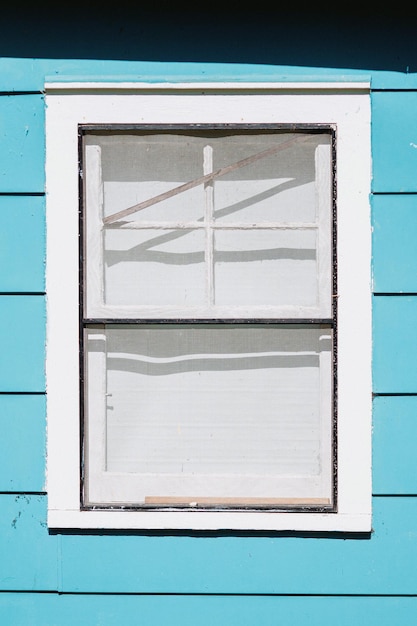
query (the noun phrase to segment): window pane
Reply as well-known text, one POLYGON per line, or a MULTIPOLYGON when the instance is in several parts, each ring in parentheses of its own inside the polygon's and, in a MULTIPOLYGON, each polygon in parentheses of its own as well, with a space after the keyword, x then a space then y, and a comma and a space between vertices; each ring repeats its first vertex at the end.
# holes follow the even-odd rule
POLYGON ((204 231, 180 229, 174 230, 117 230, 109 229, 105 231, 103 242, 104 250, 104 300, 106 304, 139 305, 196 305, 204 303, 206 286, 204 257, 205 239, 204 231))
MULTIPOLYGON (((316 150, 318 146, 329 146, 330 136, 325 134, 313 135, 260 133, 256 136, 243 134, 233 136, 215 146, 214 157, 214 169, 221 168, 229 164, 248 157, 259 157, 244 167, 235 170, 215 180, 215 219, 224 222, 246 222, 255 223, 266 222, 285 223, 306 222, 315 223, 318 217, 319 205, 317 182, 316 150), (262 156, 268 150, 272 151, 268 156, 262 156), (298 142, 301 136, 303 140, 298 142)), ((322 188, 321 193, 326 193, 329 202, 331 194, 330 184, 326 190, 322 188)), ((328 150, 326 168, 330 169, 330 154, 328 150)))
MULTIPOLYGON (((182 134, 171 134, 167 132, 155 133, 146 132, 131 134, 121 133, 103 134, 86 134, 86 144, 99 147, 101 157, 101 174, 103 186, 103 213, 105 217, 140 203, 150 200, 191 180, 203 176, 203 145, 201 139, 182 134)), ((201 185, 169 197, 137 211, 126 217, 123 221, 194 221, 202 217, 202 207, 204 203, 204 189, 201 185)))
MULTIPOLYGON (((326 496, 330 498, 331 476, 331 393, 329 387, 331 364, 331 336, 329 328, 264 326, 140 326, 108 327, 98 342, 94 331, 89 331, 90 368, 94 365, 95 354, 100 354, 106 369, 105 393, 107 400, 105 413, 97 418, 105 424, 106 453, 105 472, 137 475, 140 479, 135 485, 138 502, 142 503, 149 497, 197 496, 206 497, 301 497, 322 495, 325 483, 326 496), (312 491, 311 482, 316 483, 316 492, 312 491)), ((89 420, 94 424, 101 399, 89 398, 89 420)))
POLYGON ((215 302, 219 305, 287 305, 316 306, 319 298, 319 289, 317 266, 317 229, 272 230, 255 229, 251 230, 229 230, 215 232, 215 302))

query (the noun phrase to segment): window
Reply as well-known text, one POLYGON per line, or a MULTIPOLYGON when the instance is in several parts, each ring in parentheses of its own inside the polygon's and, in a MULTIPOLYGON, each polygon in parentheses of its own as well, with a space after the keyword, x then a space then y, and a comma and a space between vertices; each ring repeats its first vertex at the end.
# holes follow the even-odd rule
POLYGON ((366 84, 351 85, 173 85, 169 87, 122 85, 112 91, 101 85, 47 85, 48 350, 47 355, 49 524, 54 527, 334 530, 370 530, 370 248, 369 189, 370 183, 369 96, 366 84))
POLYGON ((83 413, 86 437, 83 484, 85 506, 160 508, 166 507, 231 509, 254 508, 334 507, 333 450, 332 337, 335 331, 331 260, 332 204, 331 149, 333 136, 330 129, 293 130, 277 127, 225 126, 146 127, 80 127, 84 197, 82 221, 86 231, 84 239, 84 313, 82 327, 85 381, 83 413))

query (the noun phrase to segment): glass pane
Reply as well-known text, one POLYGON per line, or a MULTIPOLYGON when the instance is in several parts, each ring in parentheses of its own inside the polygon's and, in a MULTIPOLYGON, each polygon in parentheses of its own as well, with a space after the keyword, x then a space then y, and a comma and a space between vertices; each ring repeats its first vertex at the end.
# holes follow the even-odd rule
MULTIPOLYGON (((249 135, 235 135, 216 145, 214 155, 214 169, 218 169, 245 158, 254 157, 254 161, 215 180, 214 192, 215 204, 215 219, 224 222, 248 222, 252 223, 271 222, 291 223, 302 222, 314 223, 317 219, 318 211, 316 158, 317 146, 328 146, 330 141, 329 135, 305 135, 285 133, 277 134, 261 133, 257 136, 249 135), (269 150, 268 156, 262 156, 269 150), (298 142, 301 136, 303 140, 298 142)), ((331 189, 330 185, 320 193, 327 193, 328 205, 330 207, 331 189)), ((330 170, 330 152, 325 166, 330 170)))
MULTIPOLYGON (((329 328, 262 326, 140 326, 108 327, 105 332, 106 392, 106 471, 143 474, 141 497, 190 495, 190 490, 204 496, 277 496, 267 481, 279 476, 317 476, 330 466, 331 399, 329 389, 325 391, 321 382, 324 376, 329 380, 331 341, 329 328)), ((102 342, 91 341, 89 351, 104 350, 102 342)))
POLYGON ((275 230, 255 229, 251 230, 229 230, 215 232, 215 304, 220 305, 271 305, 316 306, 319 298, 317 266, 317 231, 313 229, 275 230))
POLYGON ((104 232, 104 300, 106 304, 135 305, 196 305, 204 303, 206 287, 204 257, 205 236, 204 231, 179 229, 174 231, 149 229, 143 230, 108 230, 104 232))
MULTIPOLYGON (((142 132, 134 134, 95 134, 86 136, 86 144, 100 147, 101 157, 101 173, 103 184, 104 218, 137 204, 149 201, 190 181, 203 175, 203 144, 201 138, 180 134, 142 132)), ((204 187, 200 185, 189 190, 174 194, 164 200, 158 201, 123 218, 122 221, 194 221, 203 218, 204 196, 204 187)))

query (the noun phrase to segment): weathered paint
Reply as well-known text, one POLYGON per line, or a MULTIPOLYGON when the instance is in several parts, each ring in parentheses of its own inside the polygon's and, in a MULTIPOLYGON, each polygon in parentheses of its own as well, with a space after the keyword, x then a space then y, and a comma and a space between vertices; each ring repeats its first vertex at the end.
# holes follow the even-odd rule
POLYGON ((2 590, 57 590, 59 582, 58 574, 59 568, 58 537, 49 535, 46 523, 46 497, 41 495, 29 495, 22 493, 1 495, 0 522, 0 553, 2 557, 0 561, 0 586, 2 590))

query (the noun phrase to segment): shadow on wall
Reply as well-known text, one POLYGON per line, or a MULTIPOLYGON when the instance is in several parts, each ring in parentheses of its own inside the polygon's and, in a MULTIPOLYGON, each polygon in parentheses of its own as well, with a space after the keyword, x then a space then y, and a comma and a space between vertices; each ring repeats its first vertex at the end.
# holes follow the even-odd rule
POLYGON ((121 1, 108 5, 87 1, 61 2, 59 9, 36 3, 18 3, 17 8, 3 8, 0 24, 0 57, 97 59, 192 62, 273 64, 312 67, 325 67, 412 72, 417 72, 417 47, 415 43, 416 19, 408 15, 404 17, 379 11, 377 16, 365 15, 355 12, 355 16, 339 14, 334 16, 334 7, 319 5, 320 10, 284 11, 271 7, 266 3, 256 2, 257 9, 250 10, 241 2, 208 3, 210 7, 202 10, 189 8, 180 2, 152 2, 152 9, 143 9, 143 3, 121 1))

